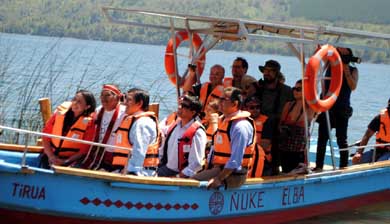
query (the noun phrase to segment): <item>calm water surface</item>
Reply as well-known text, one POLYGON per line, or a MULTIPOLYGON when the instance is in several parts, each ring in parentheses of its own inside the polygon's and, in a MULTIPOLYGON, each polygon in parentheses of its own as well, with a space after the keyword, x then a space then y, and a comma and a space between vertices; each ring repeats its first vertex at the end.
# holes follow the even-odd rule
MULTIPOLYGON (((81 40, 65 38, 55 38, 7 34, 0 33, 0 121, 4 124, 11 124, 19 118, 19 111, 24 110, 27 115, 39 120, 38 105, 38 98, 50 97, 54 106, 63 101, 70 98, 78 88, 90 89, 98 97, 102 83, 117 83, 123 91, 133 87, 149 89, 153 101, 160 103, 160 117, 164 117, 176 108, 176 90, 166 77, 164 69, 164 58, 165 46, 158 46, 81 40)), ((357 66, 359 70, 359 81, 357 90, 352 93, 352 105, 354 109, 354 114, 350 121, 349 132, 349 142, 351 143, 361 138, 369 122, 387 102, 390 96, 390 66, 364 63, 357 66)), ((294 85, 295 81, 301 77, 300 65, 296 58, 273 55, 266 55, 238 52, 210 51, 207 55, 206 66, 202 81, 207 81, 209 68, 213 65, 218 63, 225 67, 227 77, 231 76, 231 63, 238 56, 246 58, 249 63, 249 74, 258 79, 262 77, 257 67, 264 64, 266 60, 274 59, 280 62, 288 85, 294 85)), ((381 205, 302 221, 295 223, 390 223, 390 204, 381 205)), ((181 60, 178 68, 186 65, 187 61, 181 60)))

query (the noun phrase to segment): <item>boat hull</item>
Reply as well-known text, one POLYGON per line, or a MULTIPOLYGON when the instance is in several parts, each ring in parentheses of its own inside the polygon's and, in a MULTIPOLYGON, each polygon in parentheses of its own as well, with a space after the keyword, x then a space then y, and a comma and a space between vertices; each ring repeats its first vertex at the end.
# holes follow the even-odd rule
POLYGON ((306 175, 282 176, 260 179, 248 179, 246 184, 236 189, 206 190, 206 182, 177 178, 148 178, 63 167, 54 167, 54 171, 33 167, 22 167, 14 162, 14 158, 0 157, 0 218, 8 223, 24 223, 28 220, 37 223, 90 223, 93 219, 94 223, 206 223, 241 223, 256 222, 260 220, 270 223, 280 223, 343 210, 350 209, 379 202, 390 201, 390 161, 351 167, 346 169, 306 175))
MULTIPOLYGON (((315 216, 348 210, 369 205, 388 201, 390 197, 390 190, 386 190, 356 197, 340 200, 330 202, 317 205, 270 213, 249 215, 250 216, 235 217, 231 217, 219 219, 205 220, 181 221, 179 223, 219 224, 234 223, 238 224, 257 223, 259 219, 264 223, 283 223, 315 216)), ((61 224, 88 224, 92 221, 96 224, 107 224, 111 223, 116 224, 126 224, 137 223, 139 224, 151 222, 130 221, 132 220, 125 221, 101 220, 81 218, 60 217, 55 215, 47 215, 36 212, 20 211, 5 209, 0 209, 0 218, 6 223, 25 224, 27 219, 31 223, 50 224, 54 223, 61 224)), ((170 223, 175 222, 172 220, 165 223, 170 223)))

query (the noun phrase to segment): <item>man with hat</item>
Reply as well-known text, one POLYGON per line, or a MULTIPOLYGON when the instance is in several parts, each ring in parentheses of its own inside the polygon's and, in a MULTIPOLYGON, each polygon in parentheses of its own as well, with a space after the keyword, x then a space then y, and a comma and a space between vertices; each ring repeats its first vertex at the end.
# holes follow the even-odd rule
POLYGON ((277 125, 279 122, 282 111, 284 106, 287 101, 293 100, 293 95, 291 87, 287 86, 279 80, 284 76, 281 72, 281 65, 277 61, 273 60, 267 60, 264 66, 261 65, 258 67, 261 73, 263 73, 263 79, 259 79, 259 86, 258 95, 262 103, 262 107, 261 110, 264 115, 268 116, 268 119, 272 120, 274 125, 273 129, 272 144, 271 155, 272 153, 272 166, 274 175, 278 174, 279 170, 279 151, 277 147, 278 145, 278 132, 277 125))
POLYGON ((387 144, 389 145, 375 147, 375 150, 371 150, 367 152, 363 153, 364 148, 359 148, 355 154, 352 159, 353 164, 373 162, 374 161, 381 161, 390 160, 390 99, 389 97, 387 108, 381 110, 379 114, 373 118, 369 124, 365 133, 360 142, 360 146, 366 146, 370 138, 375 134, 376 136, 376 144, 387 144))
MULTIPOLYGON (((122 93, 117 86, 110 84, 105 84, 102 88, 101 95, 100 93, 101 106, 97 108, 94 118, 96 131, 94 141, 100 143, 106 144, 113 145, 115 140, 112 133, 118 128, 122 121, 125 114, 126 107, 120 103, 122 97, 122 93)), ((103 148, 94 146, 90 148, 90 150, 84 162, 83 167, 91 169, 103 169, 108 171, 112 171, 113 167, 111 166, 112 158, 112 148, 103 148)))

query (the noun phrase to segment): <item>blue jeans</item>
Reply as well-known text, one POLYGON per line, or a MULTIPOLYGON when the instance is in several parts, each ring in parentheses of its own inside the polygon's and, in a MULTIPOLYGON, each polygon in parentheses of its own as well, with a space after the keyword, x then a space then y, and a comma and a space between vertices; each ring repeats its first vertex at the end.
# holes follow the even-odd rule
MULTIPOLYGON (((373 156, 374 150, 369 150, 371 151, 364 152, 361 158, 361 162, 359 163, 368 163, 372 162, 372 158, 373 156)), ((390 151, 386 152, 376 154, 376 161, 383 161, 390 160, 390 151)))

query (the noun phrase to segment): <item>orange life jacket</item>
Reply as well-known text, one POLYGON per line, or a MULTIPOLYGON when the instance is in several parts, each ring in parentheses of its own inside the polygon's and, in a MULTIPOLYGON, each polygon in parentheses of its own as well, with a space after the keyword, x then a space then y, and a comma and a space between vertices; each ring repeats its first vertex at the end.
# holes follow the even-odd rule
POLYGON ((209 95, 207 95, 208 91, 208 87, 209 88, 211 84, 210 82, 207 82, 203 84, 200 91, 200 95, 199 99, 203 106, 202 111, 204 111, 207 105, 214 99, 218 99, 223 96, 223 91, 224 87, 222 85, 218 85, 213 89, 209 95))
MULTIPOLYGON (((252 125, 253 129, 256 130, 255 125, 253 121, 250 117, 250 113, 246 111, 242 111, 229 119, 224 119, 224 115, 220 117, 217 130, 213 140, 214 146, 214 150, 213 165, 225 165, 231 157, 230 128, 233 122, 237 120, 244 119, 248 120, 252 125)), ((253 134, 253 138, 251 144, 245 148, 245 149, 241 166, 245 168, 249 168, 249 166, 253 157, 254 150, 255 144, 256 136, 257 135, 253 134)))
POLYGON ((262 132, 264 125, 264 124, 268 118, 267 116, 261 114, 254 122, 255 122, 256 130, 256 144, 254 152, 254 156, 251 163, 249 167, 250 167, 248 174, 248 177, 253 178, 261 177, 263 172, 264 164, 264 159, 266 155, 263 148, 262 148, 260 144, 262 137, 262 132))
POLYGON ((223 82, 224 88, 231 87, 233 86, 233 78, 231 77, 225 77, 223 82))
MULTIPOLYGON (((51 146, 55 149, 55 153, 58 157, 62 159, 66 159, 79 152, 80 149, 83 144, 81 143, 58 139, 56 138, 51 138, 51 146)), ((64 137, 67 137, 82 140, 87 129, 87 128, 93 120, 91 116, 85 116, 81 115, 77 120, 71 127, 64 137)), ((72 102, 65 102, 57 107, 57 110, 55 120, 52 131, 52 134, 55 135, 62 136, 63 127, 66 113, 71 109, 72 102)))
MULTIPOLYGON (((158 155, 158 151, 160 144, 160 132, 158 126, 158 122, 154 112, 143 112, 136 115, 130 115, 125 118, 122 122, 119 128, 115 131, 116 137, 115 146, 121 146, 123 147, 132 148, 132 144, 129 140, 129 133, 133 124, 138 118, 143 117, 150 117, 155 121, 157 133, 157 139, 152 144, 148 145, 148 147, 143 165, 146 169, 156 169, 158 165, 159 161, 158 155)), ((128 151, 123 149, 119 149, 115 148, 113 152, 113 160, 112 165, 117 166, 121 166, 125 167, 128 162, 128 151)))
POLYGON ((390 115, 388 110, 387 109, 383 109, 380 113, 380 125, 379 130, 376 134, 376 144, 379 144, 390 143, 390 115))
POLYGON ((177 119, 178 118, 177 116, 177 112, 175 111, 168 115, 167 119, 166 117, 165 125, 168 126, 172 125, 177 119))
MULTIPOLYGON (((188 166, 189 151, 191 148, 193 138, 196 132, 199 128, 204 129, 203 125, 198 121, 194 121, 190 126, 183 134, 179 140, 178 138, 178 166, 179 172, 183 170, 184 168, 188 166)), ((161 164, 164 165, 168 162, 168 142, 174 130, 180 121, 179 119, 175 124, 171 126, 167 133, 167 135, 164 146, 163 152, 163 156, 161 160, 161 164)))
POLYGON ((209 141, 211 141, 213 136, 215 132, 212 126, 212 124, 209 124, 209 125, 206 130, 206 134, 208 142, 209 141))

